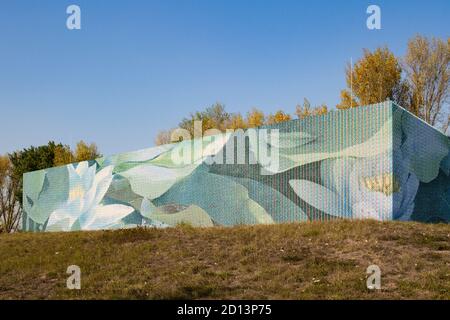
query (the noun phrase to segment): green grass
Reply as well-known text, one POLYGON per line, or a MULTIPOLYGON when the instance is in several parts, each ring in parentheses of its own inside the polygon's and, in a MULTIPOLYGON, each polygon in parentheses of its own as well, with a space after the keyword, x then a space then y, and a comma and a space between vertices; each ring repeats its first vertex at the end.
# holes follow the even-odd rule
POLYGON ((118 298, 143 299, 406 299, 450 299, 450 225, 367 221, 337 221, 333 222, 289 224, 265 226, 242 226, 231 228, 216 228, 197 229, 186 226, 168 229, 133 229, 113 231, 32 234, 26 233, 0 235, 0 299, 114 299, 118 298), (372 291, 366 288, 366 267, 376 263, 381 269, 382 290, 372 291), (67 267, 74 264, 81 267, 82 290, 66 289, 67 267))

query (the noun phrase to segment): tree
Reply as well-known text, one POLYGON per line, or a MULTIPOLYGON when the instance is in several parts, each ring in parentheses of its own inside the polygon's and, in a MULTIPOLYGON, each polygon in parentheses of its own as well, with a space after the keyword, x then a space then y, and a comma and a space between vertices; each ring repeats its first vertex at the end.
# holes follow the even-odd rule
POLYGON ((253 108, 247 115, 247 126, 248 128, 252 128, 262 126, 265 122, 265 117, 263 112, 255 108, 253 108))
POLYGON ((155 139, 155 145, 159 146, 160 145, 169 144, 172 142, 171 139, 172 130, 163 130, 159 131, 155 139))
POLYGON ((270 124, 275 124, 291 120, 291 116, 289 114, 285 113, 281 110, 280 110, 275 113, 276 114, 271 114, 268 116, 267 123, 270 124))
POLYGON ((227 129, 231 129, 235 130, 240 129, 245 129, 247 128, 247 124, 246 122, 240 113, 238 113, 232 115, 230 120, 227 126, 227 129))
POLYGON ((449 85, 450 73, 449 65, 450 57, 450 37, 446 42, 440 39, 431 39, 418 35, 408 42, 408 47, 406 55, 403 61, 403 65, 406 75, 406 81, 410 91, 409 100, 410 104, 406 106, 411 112, 433 126, 440 125, 445 132, 450 122, 448 111, 449 85), (443 107, 447 105, 447 109, 443 107))
POLYGON ((220 103, 216 103, 210 107, 205 110, 205 112, 206 118, 210 119, 213 128, 217 129, 221 131, 225 131, 227 123, 229 123, 231 116, 232 115, 225 111, 225 107, 224 105, 220 103))
POLYGON ((82 140, 77 143, 74 158, 75 156, 75 161, 79 162, 84 161, 93 160, 102 156, 98 151, 98 147, 95 143, 91 143, 90 145, 87 144, 82 140))
POLYGON ((326 104, 323 104, 317 107, 316 106, 313 112, 313 115, 323 115, 328 113, 328 108, 326 104))
POLYGON ((200 112, 196 112, 192 114, 188 118, 184 118, 179 124, 179 128, 187 130, 192 138, 198 134, 200 134, 194 131, 198 129, 195 127, 195 123, 201 123, 201 133, 202 134, 207 130, 213 128, 213 124, 210 118, 205 115, 204 113, 200 112))
POLYGON ((351 98, 351 93, 347 90, 341 90, 341 102, 337 105, 336 106, 337 109, 346 109, 356 107, 358 106, 358 102, 352 97, 351 98))
POLYGON ((75 162, 75 157, 72 152, 69 146, 64 146, 60 144, 55 147, 54 154, 54 158, 53 165, 56 166, 60 166, 69 164, 75 162))
POLYGON ((0 185, 3 185, 5 179, 9 174, 10 173, 9 171, 11 163, 10 162, 8 156, 0 156, 0 185))
POLYGON ((179 128, 185 129, 190 133, 191 137, 194 137, 196 133, 194 131, 194 125, 196 121, 201 122, 201 126, 202 134, 207 130, 212 129, 217 129, 221 131, 225 131, 226 125, 230 121, 231 115, 225 111, 225 106, 220 103, 216 103, 202 111, 198 111, 192 114, 188 117, 183 119, 179 124, 179 128))
POLYGON ((296 106, 296 114, 299 119, 303 119, 310 116, 322 115, 327 113, 328 111, 328 107, 324 104, 321 105, 313 108, 311 108, 311 105, 308 99, 304 98, 304 102, 302 107, 300 104, 296 106))
POLYGON ((20 203, 17 199, 17 194, 20 190, 19 180, 12 179, 13 171, 12 164, 8 156, 0 156, 0 232, 6 232, 8 233, 17 230, 20 220, 22 210, 21 209, 20 203))
MULTIPOLYGON (((22 204, 22 187, 23 173, 44 169, 54 166, 55 150, 57 146, 52 140, 47 145, 36 147, 32 146, 19 151, 17 151, 9 155, 9 159, 12 164, 12 171, 10 176, 17 188, 17 192, 15 192, 16 200, 22 204)), ((63 147, 60 143, 59 146, 63 147)))
POLYGON ((362 58, 353 65, 355 66, 348 65, 346 69, 346 77, 347 89, 341 92, 341 103, 337 105, 337 109, 344 109, 361 105, 366 105, 381 102, 389 99, 394 100, 394 93, 398 90, 396 89, 401 83, 401 74, 402 70, 398 61, 394 54, 386 48, 377 48, 373 53, 368 50, 364 50, 364 54, 362 58))

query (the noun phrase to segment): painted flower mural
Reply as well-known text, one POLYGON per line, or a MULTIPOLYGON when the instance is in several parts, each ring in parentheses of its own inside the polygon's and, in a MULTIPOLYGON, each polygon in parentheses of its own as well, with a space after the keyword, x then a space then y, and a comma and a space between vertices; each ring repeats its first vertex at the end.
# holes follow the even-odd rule
POLYGON ((450 143, 448 138, 391 102, 379 104, 258 128, 267 129, 269 133, 256 143, 251 140, 245 146, 245 162, 229 164, 214 159, 228 154, 227 145, 234 141, 235 135, 213 136, 103 158, 92 161, 28 173, 24 177, 24 210, 23 229, 33 231, 60 231, 126 228, 143 225, 163 228, 185 223, 201 227, 218 225, 227 226, 243 224, 264 224, 322 219, 358 219, 435 221, 450 222, 450 143), (276 161, 262 162, 255 155, 262 148, 266 147, 267 154, 277 157, 276 161), (251 156, 259 161, 250 161, 251 156), (200 149, 192 148, 196 144, 200 149))
POLYGON ((107 166, 96 173, 96 165, 88 166, 88 162, 80 162, 75 170, 73 165, 68 165, 69 179, 69 195, 66 203, 51 214, 48 221, 46 230, 51 231, 87 230, 107 228, 123 218, 133 212, 134 208, 130 206, 119 204, 102 205, 101 203, 112 181, 112 176, 113 166, 107 166))
POLYGON ((390 152, 377 156, 358 159, 345 158, 324 161, 321 168, 322 180, 327 188, 336 193, 336 197, 346 202, 346 216, 358 219, 369 218, 379 220, 409 220, 414 208, 414 199, 417 193, 419 181, 414 173, 408 171, 408 159, 403 157, 400 152, 390 152))

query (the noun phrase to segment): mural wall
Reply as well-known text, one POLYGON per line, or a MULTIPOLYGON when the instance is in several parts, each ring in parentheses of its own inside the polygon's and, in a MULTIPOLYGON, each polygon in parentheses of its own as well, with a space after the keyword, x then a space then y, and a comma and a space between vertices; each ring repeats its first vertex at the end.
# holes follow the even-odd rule
POLYGON ((24 210, 23 229, 31 231, 62 231, 124 228, 140 226, 168 227, 183 223, 200 226, 276 223, 299 221, 342 219, 412 220, 427 222, 450 222, 450 143, 447 137, 391 102, 356 108, 260 128, 252 133, 231 133, 221 136, 209 136, 175 144, 101 158, 96 160, 24 174, 24 210))

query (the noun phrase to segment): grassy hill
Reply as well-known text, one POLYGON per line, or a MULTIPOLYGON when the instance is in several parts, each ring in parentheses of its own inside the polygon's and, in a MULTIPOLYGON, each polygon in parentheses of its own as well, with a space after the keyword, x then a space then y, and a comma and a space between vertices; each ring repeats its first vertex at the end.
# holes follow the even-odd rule
POLYGON ((135 229, 112 231, 31 234, 21 233, 0 236, 0 299, 22 298, 39 299, 74 298, 91 299, 96 298, 181 299, 241 299, 388 299, 405 298, 450 299, 450 225, 364 221, 337 221, 333 222, 197 229, 186 226, 163 230, 147 229, 135 229), (372 264, 380 265, 382 290, 371 291, 366 288, 366 268, 372 264), (74 264, 81 267, 82 290, 66 290, 67 267, 74 264))

